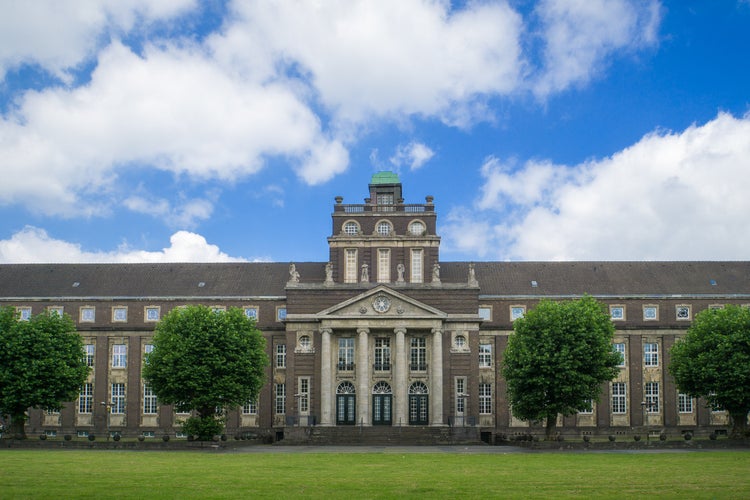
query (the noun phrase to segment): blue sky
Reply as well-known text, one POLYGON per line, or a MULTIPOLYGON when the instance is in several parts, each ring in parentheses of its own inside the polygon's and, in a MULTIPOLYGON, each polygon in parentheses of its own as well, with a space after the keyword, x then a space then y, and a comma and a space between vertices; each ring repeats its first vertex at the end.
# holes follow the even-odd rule
POLYGON ((361 204, 371 175, 379 170, 396 170, 403 183, 406 202, 421 203, 427 194, 436 197, 442 260, 745 260, 750 254, 750 1, 571 0, 474 2, 420 1, 310 1, 80 0, 0 1, 0 262, 133 262, 259 260, 282 261, 325 261, 334 196, 361 204))

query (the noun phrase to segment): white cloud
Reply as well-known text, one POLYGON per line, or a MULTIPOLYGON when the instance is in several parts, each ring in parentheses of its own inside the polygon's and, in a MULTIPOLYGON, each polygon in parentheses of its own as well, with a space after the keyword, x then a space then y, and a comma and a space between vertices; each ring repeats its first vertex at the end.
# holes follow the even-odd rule
POLYGON ((657 31, 660 21, 660 3, 655 0, 636 2, 625 0, 544 0, 536 7, 536 13, 541 20, 543 26, 541 35, 544 41, 543 63, 534 90, 537 95, 543 96, 562 91, 572 85, 586 83, 606 67, 608 59, 617 53, 627 52, 653 45, 657 42, 657 31))
POLYGON ((384 4, 368 1, 333 0, 324 2, 291 1, 285 2, 233 2, 237 20, 211 42, 219 60, 245 74, 267 75, 273 72, 273 61, 282 62, 293 74, 300 74, 309 81, 322 102, 333 112, 340 122, 360 123, 375 118, 416 115, 435 116, 465 116, 457 111, 486 94, 506 94, 516 90, 519 81, 521 17, 504 2, 472 3, 460 10, 451 11, 448 2, 425 0, 384 4))
POLYGON ((390 162, 397 168, 403 165, 407 165, 412 171, 420 168, 434 156, 434 151, 423 143, 413 141, 407 144, 399 146, 394 155, 390 158, 390 162))
POLYGON ((263 167, 265 156, 282 155, 288 158, 305 181, 311 184, 322 182, 348 167, 348 154, 340 142, 325 138, 318 119, 293 92, 279 84, 263 84, 240 80, 220 68, 195 47, 173 48, 147 47, 141 58, 119 43, 114 43, 100 54, 100 61, 89 85, 72 90, 56 89, 26 93, 15 114, 0 120, 0 156, 4 159, 5 181, 0 186, 0 203, 24 204, 31 210, 47 214, 76 215, 98 213, 100 195, 113 188, 119 170, 147 165, 200 180, 211 178, 232 181, 254 173, 263 167))
POLYGON ((0 80, 8 69, 23 63, 37 64, 60 77, 67 80, 66 71, 94 54, 102 36, 108 31, 115 33, 128 33, 138 22, 145 23, 169 19, 196 7, 196 0, 77 0, 70 2, 55 0, 37 0, 29 1, 17 0, 3 3, 0 19, 0 80))
POLYGON ((139 213, 145 214, 163 220, 168 227, 189 228, 193 228, 200 221, 209 219, 213 212, 213 203, 205 199, 195 199, 185 200, 177 206, 173 206, 166 200, 162 198, 148 199, 141 196, 132 196, 127 198, 123 201, 123 205, 130 210, 139 213))
POLYGON ((456 210, 450 215, 443 231, 446 247, 497 259, 556 260, 741 260, 750 255, 750 196, 750 115, 740 118, 721 113, 717 118, 703 125, 694 125, 679 133, 656 132, 643 137, 638 143, 610 157, 569 167, 530 162, 512 171, 491 158, 481 169, 487 185, 481 192, 474 211, 456 210))
POLYGON ((188 231, 178 231, 170 237, 170 246, 158 251, 152 252, 133 249, 125 245, 113 252, 88 252, 83 250, 79 244, 51 238, 43 229, 28 226, 5 240, 0 240, 0 263, 6 264, 13 263, 145 263, 168 262, 231 262, 244 261, 245 259, 232 257, 221 251, 218 246, 208 243, 203 236, 188 231))

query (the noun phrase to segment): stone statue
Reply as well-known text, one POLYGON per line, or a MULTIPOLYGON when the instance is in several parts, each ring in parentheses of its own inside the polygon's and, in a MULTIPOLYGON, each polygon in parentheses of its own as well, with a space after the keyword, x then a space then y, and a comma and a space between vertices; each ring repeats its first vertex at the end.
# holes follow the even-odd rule
POLYGON ((475 267, 473 262, 469 263, 468 278, 468 285, 471 287, 475 287, 479 286, 478 282, 475 275, 475 267))
POLYGON ((437 283, 439 284, 441 282, 440 277, 440 266, 437 262, 433 265, 432 272, 432 281, 433 283, 437 283))
POLYGON ((399 283, 403 283, 404 279, 405 267, 403 263, 399 263, 397 266, 397 282, 399 283))
POLYGON ((300 274, 297 272, 296 267, 294 263, 291 263, 289 267, 289 283, 298 283, 300 278, 300 274))
POLYGON ((325 267, 325 284, 329 284, 333 283, 333 266, 331 262, 328 262, 325 267))
POLYGON ((369 281, 369 268, 368 264, 364 263, 363 263, 361 267, 361 280, 359 280, 363 283, 368 283, 369 281))

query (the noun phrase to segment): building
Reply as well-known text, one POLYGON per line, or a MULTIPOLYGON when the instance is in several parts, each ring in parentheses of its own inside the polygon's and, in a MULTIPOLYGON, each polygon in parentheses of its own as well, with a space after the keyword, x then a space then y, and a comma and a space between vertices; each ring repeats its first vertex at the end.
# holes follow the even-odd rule
POLYGON ((345 204, 339 196, 333 206, 328 262, 176 264, 40 264, 0 266, 0 304, 15 306, 23 318, 49 309, 71 314, 86 345, 86 359, 93 370, 78 399, 58 413, 31 410, 27 433, 98 435, 115 432, 128 436, 180 436, 179 415, 159 403, 141 377, 142 357, 150 350, 153 327, 172 307, 200 303, 216 308, 239 307, 258 324, 265 337, 271 363, 260 399, 228 413, 227 433, 304 438, 308 429, 408 429, 446 438, 459 429, 487 442, 543 430, 513 417, 508 407, 501 370, 502 355, 514 322, 542 298, 567 299, 589 294, 606 304, 616 327, 615 345, 625 359, 617 380, 603 385, 600 403, 575 416, 560 418, 561 432, 567 436, 622 434, 634 432, 721 432, 727 428, 727 416, 679 392, 667 371, 670 348, 702 309, 750 303, 750 262, 440 262, 434 198, 427 196, 424 203, 405 203, 397 175, 383 171, 373 175, 364 204, 345 204))

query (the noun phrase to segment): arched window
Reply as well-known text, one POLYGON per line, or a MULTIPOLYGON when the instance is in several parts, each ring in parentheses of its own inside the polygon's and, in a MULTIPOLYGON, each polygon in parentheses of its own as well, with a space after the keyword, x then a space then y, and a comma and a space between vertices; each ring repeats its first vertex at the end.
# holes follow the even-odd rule
POLYGON ((409 226, 409 234, 413 236, 421 236, 425 234, 425 224, 420 221, 413 221, 409 226))
POLYGON ((356 417, 355 412, 356 404, 355 387, 351 382, 346 381, 339 384, 336 390, 336 421, 337 425, 354 425, 356 422, 356 417))
POLYGON ((392 390, 390 385, 387 382, 383 381, 379 381, 374 385, 373 390, 372 389, 373 394, 392 394, 392 390))
POLYGON ((343 227, 343 230, 344 234, 349 235, 357 235, 359 232, 359 225, 354 221, 346 221, 343 227))
POLYGON ((373 425, 392 425, 392 390, 390 385, 384 381, 379 381, 373 386, 372 393, 372 421, 373 425))
POLYGON ((409 388, 409 425, 428 425, 428 420, 429 414, 428 409, 429 405, 428 388, 423 382, 414 382, 409 388))
POLYGON ((391 234, 392 232, 392 226, 390 222, 388 221, 379 221, 376 227, 376 231, 378 235, 383 236, 387 236, 391 234))

